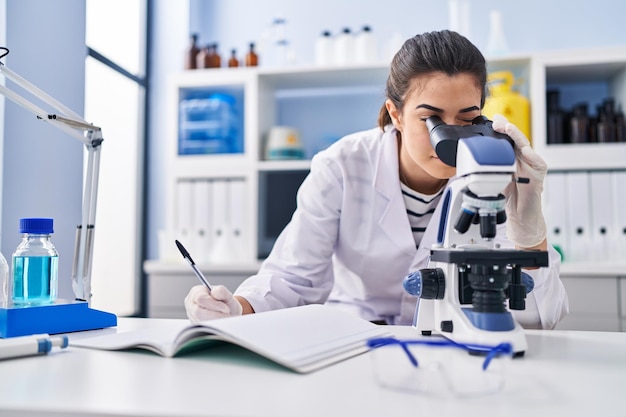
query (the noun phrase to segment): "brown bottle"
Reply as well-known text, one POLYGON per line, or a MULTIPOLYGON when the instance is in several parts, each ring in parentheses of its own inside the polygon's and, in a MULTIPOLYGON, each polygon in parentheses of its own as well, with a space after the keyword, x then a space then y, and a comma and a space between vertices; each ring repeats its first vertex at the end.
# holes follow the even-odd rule
POLYGON ((189 70, 190 69, 196 69, 197 66, 196 58, 201 49, 197 46, 198 34, 192 34, 190 38, 190 44, 186 51, 185 62, 185 69, 189 70))
POLYGON ((228 62, 228 67, 237 67, 239 66, 239 62, 236 56, 236 49, 232 49, 230 58, 228 62))
POLYGON ((254 50, 255 44, 250 42, 249 47, 249 51, 246 56, 245 59, 245 65, 250 67, 254 66, 258 66, 258 57, 254 50))
POLYGON ((218 51, 218 45, 219 44, 215 43, 212 45, 213 49, 213 54, 211 57, 211 68, 220 68, 221 66, 221 57, 218 51))

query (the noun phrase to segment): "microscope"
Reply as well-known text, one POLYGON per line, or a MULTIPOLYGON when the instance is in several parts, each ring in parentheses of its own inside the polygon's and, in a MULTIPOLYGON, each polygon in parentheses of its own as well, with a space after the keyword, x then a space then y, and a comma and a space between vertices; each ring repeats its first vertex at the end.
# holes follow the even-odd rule
POLYGON ((469 126, 446 125, 437 115, 426 119, 433 147, 441 161, 457 168, 457 178, 444 191, 436 244, 431 248, 428 268, 413 272, 406 277, 403 283, 406 292, 419 297, 413 325, 424 334, 439 333, 454 342, 494 346, 504 342, 512 343, 514 355, 522 356, 528 347, 523 330, 508 310, 525 310, 525 294, 532 289, 532 278, 521 271, 522 267, 539 267, 548 265, 548 252, 501 248, 493 239, 496 235, 497 225, 506 222, 504 189, 513 181, 527 183, 528 179, 519 178, 514 180, 516 161, 513 142, 509 136, 494 131, 490 120, 481 115, 469 126), (508 297, 508 309, 505 304, 508 297))

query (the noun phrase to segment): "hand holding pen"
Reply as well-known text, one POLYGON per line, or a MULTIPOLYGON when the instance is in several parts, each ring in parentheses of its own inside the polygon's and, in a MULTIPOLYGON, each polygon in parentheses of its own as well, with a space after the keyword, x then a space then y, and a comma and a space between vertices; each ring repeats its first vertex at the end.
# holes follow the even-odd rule
POLYGON ((196 276, 203 284, 192 287, 184 301, 186 312, 190 320, 195 323, 203 321, 231 316, 241 315, 243 310, 241 304, 235 299, 233 295, 225 286, 221 285, 211 286, 208 281, 195 264, 189 253, 177 239, 175 242, 179 250, 185 259, 191 266, 196 276))

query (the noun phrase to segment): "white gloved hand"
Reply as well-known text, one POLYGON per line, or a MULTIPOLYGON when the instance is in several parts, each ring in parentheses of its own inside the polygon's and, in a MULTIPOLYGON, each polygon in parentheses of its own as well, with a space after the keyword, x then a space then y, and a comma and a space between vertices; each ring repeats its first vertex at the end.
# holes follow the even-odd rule
POLYGON ((493 115, 493 129, 501 133, 506 133, 514 140, 517 166, 516 178, 529 178, 530 183, 521 183, 513 182, 507 186, 504 192, 507 199, 506 205, 507 223, 507 237, 520 248, 532 248, 543 242, 546 237, 546 225, 542 210, 541 197, 544 179, 547 172, 547 163, 532 149, 528 140, 522 132, 502 115, 493 115))
POLYGON ((212 291, 209 291, 203 284, 192 287, 185 299, 184 303, 187 315, 191 322, 196 323, 202 321, 231 316, 237 316, 242 314, 242 307, 238 300, 234 298, 233 294, 223 285, 217 285, 212 287, 212 291))

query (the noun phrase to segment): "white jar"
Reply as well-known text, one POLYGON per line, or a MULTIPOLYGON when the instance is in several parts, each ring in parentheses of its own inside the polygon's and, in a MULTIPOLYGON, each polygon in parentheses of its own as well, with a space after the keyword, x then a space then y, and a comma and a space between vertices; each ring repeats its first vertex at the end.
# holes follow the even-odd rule
POLYGON ((315 64, 318 66, 331 66, 334 62, 334 41, 332 35, 330 31, 325 31, 317 38, 315 45, 315 64))
POLYGON ((378 52, 376 39, 371 31, 371 27, 366 25, 362 29, 355 37, 355 62, 359 64, 370 64, 378 62, 378 52))
POLYGON ((352 33, 349 28, 344 28, 341 33, 337 34, 334 44, 334 63, 341 66, 344 65, 352 65, 354 62, 354 38, 352 33))

